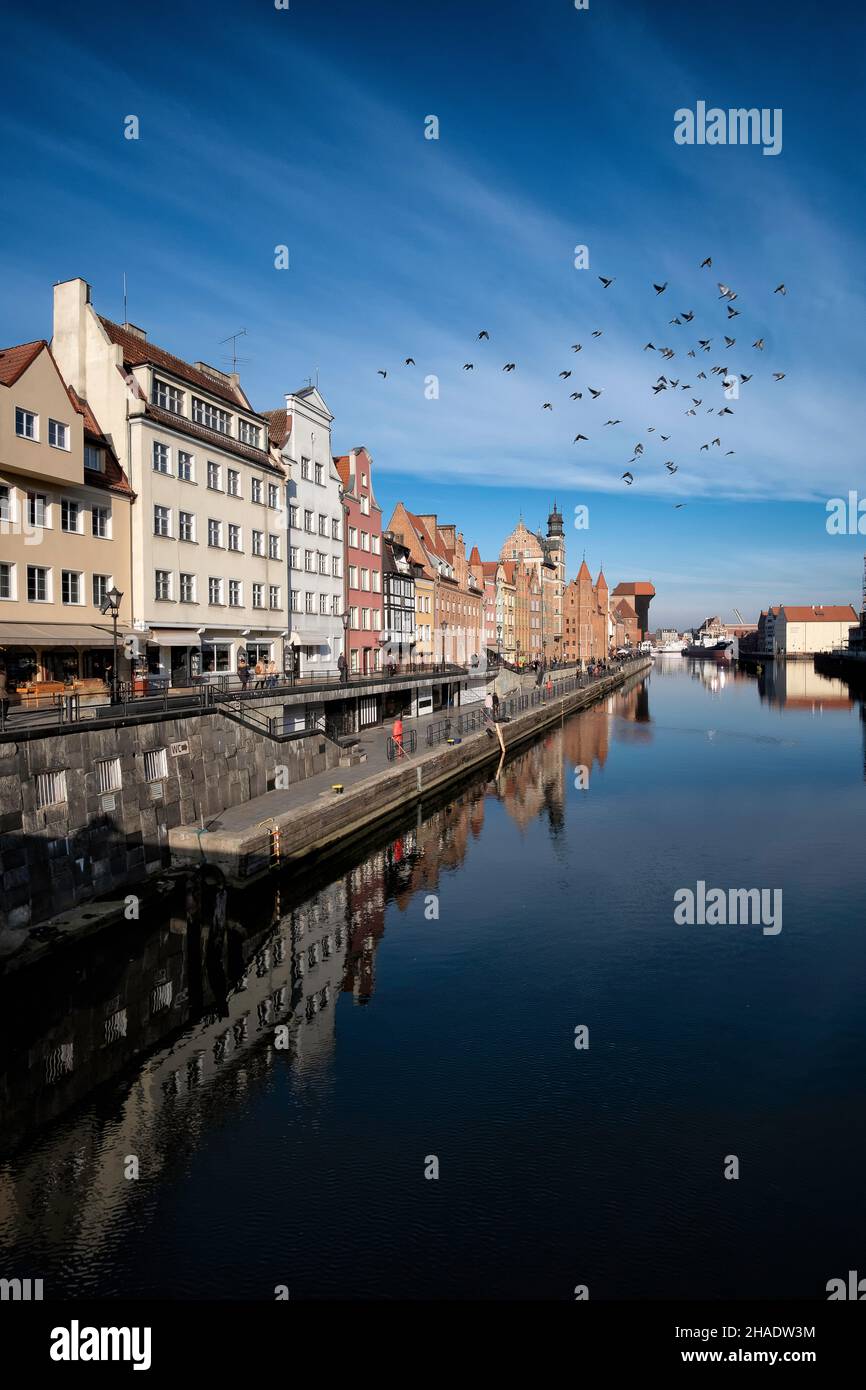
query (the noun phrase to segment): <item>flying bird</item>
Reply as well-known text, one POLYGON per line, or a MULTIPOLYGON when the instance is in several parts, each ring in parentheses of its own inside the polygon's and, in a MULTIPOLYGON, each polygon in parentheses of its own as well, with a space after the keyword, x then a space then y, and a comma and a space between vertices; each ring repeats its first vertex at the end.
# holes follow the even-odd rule
POLYGON ((668 348, 664 348, 659 351, 665 360, 670 360, 676 355, 673 349, 668 348))
POLYGON ((548 410, 552 411, 553 407, 551 403, 543 403, 542 409, 548 410))
POLYGON ((659 394, 663 390, 667 389, 666 383, 657 383, 651 388, 655 394, 659 394))
POLYGON ((575 437, 573 442, 587 441, 588 437, 584 435, 579 433, 575 437))
POLYGON ((712 257, 708 257, 703 261, 701 263, 700 268, 711 267, 712 265, 712 257))
POLYGON ((582 348, 582 344, 577 343, 572 345, 572 350, 575 352, 579 352, 582 348))
POLYGON ((643 350, 656 350, 654 346, 650 341, 645 346, 643 350))
POLYGON ((736 340, 726 335, 725 336, 725 344, 727 348, 732 348, 735 344, 736 340))
POLYGON ((670 436, 668 436, 660 435, 660 439, 665 442, 667 442, 670 438, 670 436))
POLYGON ((740 383, 746 383, 752 379, 752 374, 744 374, 740 376, 740 383))
POLYGON ((688 504, 682 503, 678 504, 674 504, 674 509, 679 509, 683 508, 683 507, 688 504))
POLYGON ((575 391, 571 393, 571 400, 577 400, 582 399, 582 392, 575 391))
POLYGON ((708 451, 709 447, 709 443, 704 443, 701 447, 700 451, 708 451))
POLYGON ((463 364, 463 370, 465 371, 474 370, 474 363, 468 362, 463 364))
POLYGON ((775 381, 780 381, 785 378, 786 373, 782 372, 774 372, 773 374, 775 381))
POLYGON ((476 341, 489 340, 489 332, 485 330, 482 330, 478 333, 476 341))
POLYGON ((566 379, 570 377, 572 373, 570 370, 564 370, 559 372, 559 377, 562 379, 566 379))
POLYGON ((678 466, 672 461, 666 461, 665 466, 669 473, 673 474, 678 470, 678 466))
POLYGON ((597 399, 602 393, 604 389, 596 389, 589 387, 586 389, 588 389, 593 399, 597 399))
POLYGON ((634 480, 633 476, 630 471, 627 470, 622 476, 622 479, 626 481, 626 485, 632 485, 634 480))
POLYGON ((608 288, 614 283, 615 277, 609 278, 599 275, 599 279, 606 290, 608 288))
POLYGON ((664 282, 664 283, 660 285, 653 283, 653 288, 659 296, 667 287, 668 282, 664 282))
POLYGON ((753 343, 753 347, 759 350, 763 351, 764 347, 764 338, 760 338, 753 343))
POLYGON ((733 456, 735 452, 736 451, 731 450, 727 451, 725 456, 733 456))
POLYGON ((669 322, 669 324, 677 325, 681 325, 682 320, 678 317, 673 317, 669 322))
POLYGON ((712 338, 708 340, 699 340, 699 345, 703 350, 708 352, 710 350, 710 346, 712 342, 712 338))
POLYGON ((608 419, 605 423, 606 426, 614 426, 622 422, 620 419, 608 419))
POLYGON ((411 357, 407 357, 404 361, 404 365, 415 365, 415 360, 411 357))
POLYGON ((380 369, 379 368, 377 374, 378 374, 383 377, 383 379, 387 377, 387 371, 380 369))
POLYGON ((779 284, 774 291, 774 293, 780 293, 784 296, 787 295, 787 289, 784 283, 779 284))
POLYGON ((720 447, 721 443, 721 439, 717 437, 712 440, 712 444, 715 446, 720 447))
POLYGON ((503 372, 511 372, 516 369, 516 364, 512 362, 505 364, 502 369, 503 372))
POLYGON ((719 281, 718 286, 720 292, 719 299, 727 299, 732 301, 739 296, 728 287, 720 282, 719 281))
POLYGON ((603 330, 595 330, 591 333, 593 337, 599 337, 603 335, 603 330))
POLYGON ((689 322, 693 321, 694 315, 694 311, 690 311, 686 312, 681 311, 681 316, 684 321, 689 322))
POLYGON ((642 443, 637 443, 634 447, 633 451, 636 457, 638 457, 644 453, 644 447, 642 443))
POLYGON ((735 317, 739 316, 739 311, 735 309, 728 303, 727 310, 728 318, 732 319, 735 317))
POLYGON ((718 411, 719 415, 733 415, 733 410, 728 407, 724 407, 724 408, 718 411))
POLYGON ((687 354, 688 357, 695 358, 696 355, 693 349, 690 349, 687 354))

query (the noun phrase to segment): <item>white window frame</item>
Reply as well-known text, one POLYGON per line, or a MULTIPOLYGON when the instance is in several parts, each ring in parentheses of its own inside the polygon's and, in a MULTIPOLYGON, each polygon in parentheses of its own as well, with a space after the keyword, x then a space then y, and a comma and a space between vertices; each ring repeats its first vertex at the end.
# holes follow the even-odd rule
POLYGON ((52 594, 53 590, 52 575, 52 568, 48 566, 41 566, 28 564, 26 578, 27 601, 40 604, 44 603, 49 604, 53 601, 52 594), (30 572, 38 572, 45 575, 45 598, 36 597, 31 599, 30 592, 30 572))
POLYGON ((73 570, 61 569, 61 605, 65 607, 68 606, 84 606, 83 591, 83 580, 84 576, 83 572, 73 570), (78 597, 75 599, 68 599, 64 597, 64 581, 68 578, 77 580, 77 589, 78 597))
POLYGON ((31 442, 39 442, 39 414, 25 407, 15 407, 15 433, 16 437, 29 440, 31 442), (25 428, 19 428, 22 424, 26 426, 28 421, 32 422, 32 433, 25 428))
POLYGON ((50 447, 66 451, 70 451, 70 429, 69 425, 49 417, 48 424, 48 442, 50 447), (58 437, 53 439, 52 434, 58 437))

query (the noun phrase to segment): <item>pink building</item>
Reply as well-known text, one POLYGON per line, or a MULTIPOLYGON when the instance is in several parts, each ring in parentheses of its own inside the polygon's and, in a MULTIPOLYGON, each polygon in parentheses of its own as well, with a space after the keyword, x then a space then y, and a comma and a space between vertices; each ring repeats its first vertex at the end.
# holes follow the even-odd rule
POLYGON ((342 483, 345 524, 345 581, 346 605, 350 618, 347 634, 347 649, 350 673, 368 674, 381 669, 382 659, 380 637, 383 627, 382 560, 382 517, 372 489, 372 458, 363 446, 334 459, 342 483))

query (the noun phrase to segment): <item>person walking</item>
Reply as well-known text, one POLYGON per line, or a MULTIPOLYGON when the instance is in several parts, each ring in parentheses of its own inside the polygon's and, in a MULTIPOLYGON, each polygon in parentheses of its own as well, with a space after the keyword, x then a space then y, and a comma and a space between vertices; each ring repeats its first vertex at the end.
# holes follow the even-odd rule
POLYGON ((275 688, 277 684, 277 668, 276 661, 272 658, 267 664, 267 688, 275 688))
POLYGON ((399 712, 394 721, 392 728, 392 738, 397 758, 401 758, 405 756, 403 745, 403 725, 402 716, 399 712))
POLYGON ((348 667, 345 655, 341 652, 338 658, 339 681, 342 686, 348 684, 348 667))
POLYGON ((265 666, 260 657, 256 663, 254 670, 255 678, 255 689, 260 691, 264 686, 265 666))
POLYGON ((550 675, 548 675, 547 684, 546 689, 548 698, 552 697, 553 691, 553 684, 552 679, 550 675))
POLYGON ((493 718, 494 722, 499 722, 500 702, 498 694, 494 689, 492 696, 492 702, 493 718))
POLYGON ((489 689, 484 698, 484 716, 485 730, 489 738, 494 737, 493 724, 494 720, 493 715, 493 694, 489 689))
POLYGON ((237 667, 237 671, 240 681, 242 691, 246 691, 249 682, 250 674, 249 667, 244 653, 241 653, 238 658, 237 667))

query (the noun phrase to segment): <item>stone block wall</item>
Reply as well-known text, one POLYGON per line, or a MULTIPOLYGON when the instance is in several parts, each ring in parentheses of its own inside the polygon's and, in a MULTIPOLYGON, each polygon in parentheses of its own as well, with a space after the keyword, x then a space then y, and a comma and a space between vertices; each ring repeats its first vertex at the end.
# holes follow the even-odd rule
POLYGON ((168 834, 177 826, 211 821, 224 811, 274 787, 278 768, 284 768, 280 781, 290 784, 339 764, 340 748, 317 735, 276 743, 214 711, 180 718, 135 723, 124 726, 0 739, 0 931, 29 926, 97 897, 126 888, 168 864, 168 834), (37 773, 65 771, 66 801, 41 808, 37 805, 37 773), (101 795, 96 764, 102 759, 120 760, 120 787, 101 795), (151 782, 145 776, 145 752, 165 749, 167 775, 151 782))

